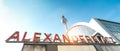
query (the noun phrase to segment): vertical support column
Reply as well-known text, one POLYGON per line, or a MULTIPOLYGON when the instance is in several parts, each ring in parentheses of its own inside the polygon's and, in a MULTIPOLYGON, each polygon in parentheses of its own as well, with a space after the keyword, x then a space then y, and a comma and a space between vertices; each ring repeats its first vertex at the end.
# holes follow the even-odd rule
POLYGON ((57 46, 58 45, 46 45, 46 51, 58 51, 57 46))
POLYGON ((104 51, 101 47, 100 45, 94 45, 94 47, 95 47, 97 51, 104 51))
POLYGON ((22 51, 34 51, 34 49, 32 45, 24 45, 22 49, 22 51))
POLYGON ((22 51, 46 51, 46 49, 45 45, 35 45, 31 44, 27 45, 28 44, 25 45, 24 43, 24 47, 23 45, 22 51))

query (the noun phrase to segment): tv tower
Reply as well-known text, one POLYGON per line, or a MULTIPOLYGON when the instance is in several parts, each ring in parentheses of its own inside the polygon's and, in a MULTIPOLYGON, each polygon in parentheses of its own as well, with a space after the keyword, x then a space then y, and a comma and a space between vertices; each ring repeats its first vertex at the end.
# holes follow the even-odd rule
POLYGON ((67 24, 67 20, 64 16, 63 14, 62 16, 62 21, 61 21, 63 24, 65 28, 66 32, 67 32, 68 29, 67 24))

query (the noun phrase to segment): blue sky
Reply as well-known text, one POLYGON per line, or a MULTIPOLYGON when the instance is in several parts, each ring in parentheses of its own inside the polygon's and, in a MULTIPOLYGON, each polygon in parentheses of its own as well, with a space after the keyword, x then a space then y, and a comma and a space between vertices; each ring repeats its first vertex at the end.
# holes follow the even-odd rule
MULTIPOLYGON (((77 22, 90 22, 88 21, 92 18, 98 18, 105 19, 113 21, 120 22, 120 1, 118 0, 0 0, 0 31, 1 29, 0 34, 0 39, 2 39, 0 43, 1 47, 0 48, 4 49, 5 48, 9 48, 8 45, 11 47, 11 45, 12 44, 7 44, 3 41, 5 41, 5 39, 9 37, 13 32, 18 31, 22 32, 21 34, 25 32, 26 31, 31 33, 29 34, 33 34, 33 32, 35 32, 50 33, 54 34, 56 33, 61 34, 65 33, 65 30, 63 24, 61 22, 61 16, 63 15, 67 18, 69 27, 73 24, 77 22)), ((12 48, 8 50, 13 51, 13 49, 16 51, 21 51, 20 48, 16 48, 16 50, 13 48, 12 48)), ((13 47, 17 47, 20 45, 16 45, 14 46, 12 45, 13 47)), ((4 50, 6 51, 9 49, 4 50)), ((20 47, 22 47, 21 44, 20 47)))
MULTIPOLYGON (((17 21, 19 25, 20 24, 23 24, 24 27, 25 24, 24 23, 20 23, 18 22, 22 22, 22 20, 25 20, 31 23, 27 23, 29 24, 36 30, 43 32, 59 33, 64 32, 64 28, 60 21, 61 19, 62 14, 64 14, 64 15, 68 20, 68 26, 70 26, 75 23, 78 22, 82 21, 87 22, 92 18, 97 18, 95 17, 99 18, 106 19, 119 22, 119 19, 118 19, 120 15, 119 16, 120 11, 120 7, 119 3, 120 3, 118 0, 74 0, 76 1, 70 0, 7 0, 3 3, 7 6, 10 13, 10 16, 15 17, 12 19, 16 19, 13 21, 17 21)), ((27 31, 29 31, 28 29, 27 31)))

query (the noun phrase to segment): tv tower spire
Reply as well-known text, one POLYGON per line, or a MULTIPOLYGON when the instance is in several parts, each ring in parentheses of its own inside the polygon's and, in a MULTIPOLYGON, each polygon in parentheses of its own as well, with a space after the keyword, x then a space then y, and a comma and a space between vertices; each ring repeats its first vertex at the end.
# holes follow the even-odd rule
POLYGON ((66 33, 68 29, 67 24, 67 20, 64 16, 63 14, 62 16, 62 22, 65 28, 66 31, 66 33))

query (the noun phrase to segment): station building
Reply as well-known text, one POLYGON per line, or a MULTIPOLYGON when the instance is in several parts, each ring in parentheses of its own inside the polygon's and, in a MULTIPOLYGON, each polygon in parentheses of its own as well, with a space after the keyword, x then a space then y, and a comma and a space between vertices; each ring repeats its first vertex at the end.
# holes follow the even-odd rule
POLYGON ((59 44, 43 43, 24 43, 22 50, 23 51, 120 51, 120 44, 119 46, 120 42, 120 24, 119 22, 115 22, 107 20, 95 18, 93 18, 89 21, 91 22, 86 23, 88 22, 79 22, 74 24, 70 27, 69 27, 67 32, 65 33, 70 36, 76 35, 74 36, 80 35, 87 36, 85 35, 90 36, 99 36, 108 37, 112 37, 114 39, 115 43, 113 44, 108 44, 110 43, 106 44, 98 44, 100 43, 96 44, 80 44, 72 45, 66 44, 68 45, 63 44, 59 44))

